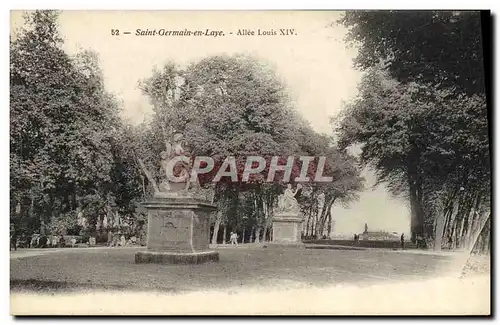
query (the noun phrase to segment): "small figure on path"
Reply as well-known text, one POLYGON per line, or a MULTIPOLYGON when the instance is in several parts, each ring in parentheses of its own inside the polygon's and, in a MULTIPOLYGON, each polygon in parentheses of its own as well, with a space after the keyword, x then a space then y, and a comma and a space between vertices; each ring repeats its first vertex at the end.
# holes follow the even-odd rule
POLYGON ((111 230, 109 232, 108 230, 107 245, 108 246, 112 246, 113 240, 113 234, 111 230))
POLYGON ((231 245, 235 245, 238 246, 238 244, 237 240, 238 236, 236 233, 232 232, 231 231, 230 237, 230 241, 231 245))
POLYGON ((401 238, 401 247, 403 251, 405 249, 405 245, 404 238, 405 240, 404 236, 404 233, 402 233, 401 238))
POLYGON ((122 246, 122 247, 126 245, 126 240, 124 235, 121 235, 120 240, 120 246, 122 246))
POLYGON ((32 235, 29 247, 32 248, 38 247, 39 237, 40 235, 36 233, 32 235))
POLYGON ((65 240, 63 235, 60 235, 58 244, 60 248, 61 247, 65 247, 65 240))
POLYGON ((417 248, 421 249, 425 249, 426 247, 426 243, 424 237, 420 235, 418 235, 417 234, 416 239, 417 248))
POLYGON ((59 242, 59 237, 57 236, 53 236, 51 239, 51 243, 52 247, 57 247, 59 242))
POLYGON ((40 235, 39 239, 38 240, 38 247, 40 248, 44 248, 49 247, 47 246, 51 244, 50 243, 48 237, 45 235, 40 235))

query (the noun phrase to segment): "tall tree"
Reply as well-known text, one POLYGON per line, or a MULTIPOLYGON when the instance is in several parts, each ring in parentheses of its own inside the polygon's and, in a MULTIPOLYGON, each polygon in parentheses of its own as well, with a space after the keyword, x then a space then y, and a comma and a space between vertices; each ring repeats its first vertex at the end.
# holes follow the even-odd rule
POLYGON ((360 96, 347 106, 348 110, 340 128, 344 145, 358 141, 364 144, 362 158, 364 162, 375 166, 380 180, 388 181, 391 189, 398 194, 405 193, 411 204, 412 216, 412 235, 435 232, 435 238, 441 239, 441 233, 448 232, 447 227, 455 229, 463 218, 450 217, 456 209, 457 193, 481 193, 481 197, 488 196, 490 183, 490 157, 488 149, 488 134, 486 102, 484 92, 483 44, 480 12, 424 11, 420 12, 382 11, 354 11, 346 13, 339 22, 348 28, 347 42, 360 47, 354 62, 356 66, 368 72, 360 86, 360 96), (436 219, 436 209, 440 211, 441 217, 436 219))
POLYGON ((12 35, 10 46, 10 78, 11 90, 10 94, 11 150, 11 190, 14 206, 21 201, 22 210, 28 211, 30 217, 40 216, 41 231, 45 230, 43 225, 59 214, 74 211, 79 207, 79 198, 99 192, 101 197, 109 195, 110 173, 112 167, 111 142, 114 128, 117 124, 119 110, 115 99, 105 91, 97 56, 88 50, 72 58, 62 50, 63 41, 58 32, 57 19, 59 14, 54 11, 36 11, 27 15, 25 27, 18 34, 12 35))
POLYGON ((488 131, 484 96, 456 96, 452 92, 414 83, 408 84, 399 83, 384 72, 378 69, 371 69, 361 83, 359 96, 347 106, 338 128, 341 149, 353 144, 362 144, 361 161, 375 168, 380 181, 387 181, 391 190, 396 194, 405 194, 410 202, 412 218, 412 234, 432 236, 435 213, 423 207, 429 206, 435 198, 436 193, 446 193, 441 196, 447 209, 452 209, 452 199, 460 188, 466 189, 468 194, 479 193, 481 197, 489 196, 490 173, 488 135, 488 131), (429 222, 430 228, 425 229, 426 218, 429 222))
POLYGON ((481 30, 481 14, 476 11, 348 11, 339 22, 349 29, 347 40, 351 44, 359 46, 359 51, 354 64, 364 70, 368 68, 377 66, 381 61, 386 65, 391 76, 404 83, 415 82, 429 84, 435 87, 453 89, 460 93, 473 94, 479 94, 485 92, 484 83, 483 42, 481 30))

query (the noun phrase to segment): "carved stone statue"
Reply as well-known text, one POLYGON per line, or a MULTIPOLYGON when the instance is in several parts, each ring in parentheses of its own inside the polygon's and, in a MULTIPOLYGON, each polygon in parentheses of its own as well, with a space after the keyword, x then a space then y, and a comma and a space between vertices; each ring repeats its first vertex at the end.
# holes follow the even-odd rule
POLYGON ((301 187, 300 183, 297 187, 295 191, 292 190, 292 188, 291 184, 287 184, 287 188, 285 190, 283 194, 278 197, 278 212, 289 212, 298 213, 300 210, 299 205, 295 197, 297 193, 301 188, 301 187))
POLYGON ((176 133, 173 137, 173 145, 166 141, 166 150, 160 153, 161 158, 160 163, 160 174, 159 185, 142 160, 138 157, 136 157, 140 165, 153 187, 155 197, 173 196, 177 196, 179 192, 186 194, 192 188, 193 182, 198 189, 198 180, 195 172, 192 167, 191 161, 187 153, 182 146, 184 136, 180 133, 176 133), (195 174, 194 181, 191 181, 192 173, 195 174))
POLYGON ((114 220, 113 225, 115 227, 120 227, 121 223, 121 219, 119 214, 117 211, 114 216, 114 220))
POLYGON ((324 193, 320 193, 318 196, 318 203, 320 210, 324 205, 325 199, 325 195, 324 193))
MULTIPOLYGON (((188 160, 188 154, 181 145, 184 138, 181 133, 176 133, 173 138, 173 144, 166 142, 166 150, 161 153, 161 165, 160 170, 162 177, 159 188, 159 192, 172 192, 185 191, 189 190, 191 183, 191 175, 192 167, 188 160), (182 159, 178 159, 173 166, 169 166, 169 162, 173 159, 182 157, 182 159), (169 170, 170 168, 171 175, 169 175, 169 170)), ((197 177, 196 179, 196 185, 197 183, 197 177)))

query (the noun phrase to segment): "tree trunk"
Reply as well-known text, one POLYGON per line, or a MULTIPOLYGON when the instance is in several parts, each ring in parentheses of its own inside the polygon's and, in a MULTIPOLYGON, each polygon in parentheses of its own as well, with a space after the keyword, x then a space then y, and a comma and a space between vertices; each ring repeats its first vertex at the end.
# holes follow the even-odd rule
POLYGON ((71 204, 73 212, 75 210, 76 210, 77 205, 76 190, 76 186, 73 184, 71 187, 71 204))
POLYGON ((321 213, 317 219, 315 229, 315 236, 316 240, 317 240, 321 239, 326 221, 326 209, 323 209, 321 213))
POLYGON ((256 227, 255 232, 255 240, 254 242, 256 243, 260 243, 260 235, 261 229, 260 227, 256 227))
POLYGON ((441 251, 442 246, 442 242, 444 226, 446 218, 445 213, 441 212, 437 214, 436 218, 435 237, 434 250, 437 251, 441 251))
POLYGON ((244 244, 245 242, 245 233, 246 227, 243 227, 242 238, 241 243, 244 244))
POLYGON ((452 212, 448 213, 447 216, 447 225, 445 231, 445 237, 448 242, 449 248, 449 249, 453 249, 454 248, 455 240, 454 236, 456 231, 455 230, 457 222, 458 214, 458 199, 455 199, 455 202, 451 204, 453 204, 453 208, 452 212))
POLYGON ((222 212, 218 210, 216 220, 214 226, 214 231, 212 237, 211 243, 214 245, 218 244, 217 243, 218 234, 222 217, 222 212))
POLYGON ((466 247, 470 252, 474 247, 477 240, 486 222, 488 217, 484 215, 479 215, 481 200, 478 192, 475 198, 473 207, 469 213, 468 223, 468 227, 466 233, 466 247))
POLYGON ((51 221, 56 219, 57 217, 57 213, 55 208, 54 207, 54 197, 52 193, 53 192, 49 192, 49 208, 51 208, 50 215, 51 221))
POLYGON ((460 221, 460 226, 458 234, 458 238, 459 242, 458 241, 457 245, 459 248, 463 248, 464 240, 463 241, 465 229, 465 224, 466 216, 462 216, 461 223, 460 221))
POLYGON ((474 247, 475 246, 478 239, 486 225, 488 221, 491 217, 491 214, 484 214, 476 218, 475 222, 477 226, 470 232, 470 238, 467 239, 467 243, 466 247, 470 253, 474 247))
POLYGON ((317 223, 316 230, 316 238, 317 240, 321 238, 323 236, 324 232, 325 224, 326 226, 328 216, 332 206, 336 198, 337 197, 332 197, 327 200, 325 200, 325 204, 321 212, 321 215, 317 223))
POLYGON ((331 239, 332 227, 332 220, 331 211, 332 210, 328 211, 328 220, 327 235, 329 239, 331 239))
POLYGON ((253 235, 254 237, 255 226, 252 226, 250 232, 249 243, 254 243, 254 239, 253 235))
POLYGON ((481 250, 484 253, 490 252, 490 245, 489 247, 491 236, 491 220, 489 224, 488 225, 486 234, 484 236, 483 244, 481 250))
POLYGON ((223 232, 223 237, 222 244, 226 244, 227 227, 227 226, 228 225, 224 225, 223 232))
POLYGON ((409 181, 410 193, 411 222, 411 239, 414 244, 418 235, 423 236, 424 223, 419 190, 420 186, 413 176, 408 176, 409 181))
POLYGON ((306 237, 309 237, 309 220, 311 219, 311 215, 309 215, 307 216, 306 225, 306 237))

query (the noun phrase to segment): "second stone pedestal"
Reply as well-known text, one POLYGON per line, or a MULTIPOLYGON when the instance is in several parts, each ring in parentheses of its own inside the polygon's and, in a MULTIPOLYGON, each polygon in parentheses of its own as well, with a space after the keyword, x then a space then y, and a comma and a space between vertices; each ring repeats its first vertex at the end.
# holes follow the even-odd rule
POLYGON ((305 247, 301 240, 302 221, 302 217, 297 213, 290 212, 288 213, 282 213, 276 214, 273 218, 273 239, 271 244, 278 245, 294 246, 299 247, 305 247))
POLYGON ((135 254, 135 263, 181 264, 197 264, 212 261, 219 261, 219 253, 209 250, 209 224, 210 214, 217 209, 215 206, 203 200, 190 197, 167 197, 163 198, 156 198, 143 203, 148 212, 148 223, 147 250, 135 254))

